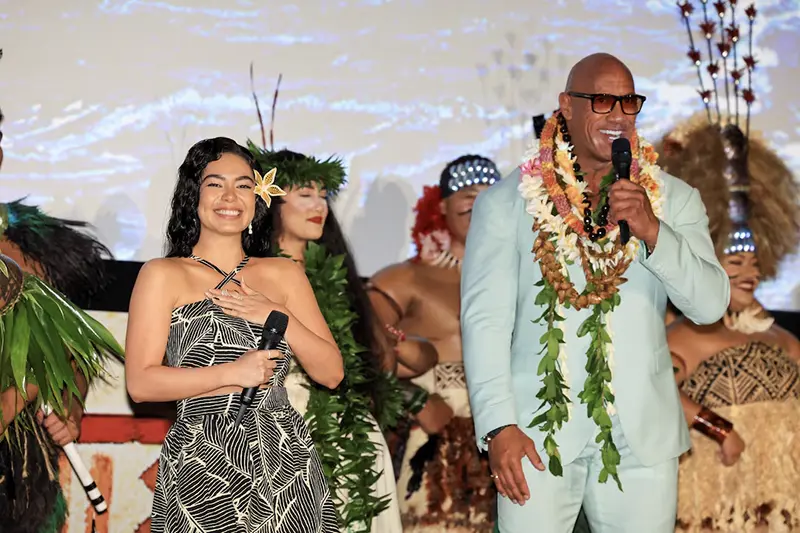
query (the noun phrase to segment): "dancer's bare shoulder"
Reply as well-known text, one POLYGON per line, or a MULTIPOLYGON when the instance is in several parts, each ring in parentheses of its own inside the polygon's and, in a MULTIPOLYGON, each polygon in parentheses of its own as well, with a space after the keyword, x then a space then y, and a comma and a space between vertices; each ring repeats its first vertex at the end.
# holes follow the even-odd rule
POLYGON ((671 323, 667 328, 667 340, 670 352, 682 360, 690 373, 703 360, 720 350, 720 341, 726 341, 717 334, 719 329, 724 327, 720 325, 697 325, 682 316, 671 323))
POLYGON ((800 341, 789 331, 774 323, 771 329, 775 330, 779 345, 786 350, 789 356, 795 361, 800 362, 800 341))
POLYGON ((394 300, 404 307, 409 304, 416 296, 418 283, 416 271, 418 266, 410 260, 387 266, 375 273, 369 280, 369 285, 375 287, 387 294, 394 300))
POLYGON ((283 257, 263 257, 261 258, 252 258, 249 263, 245 271, 250 271, 258 275, 259 278, 278 279, 285 277, 289 279, 305 278, 305 272, 302 265, 289 258, 283 257))
POLYGON ((402 286, 413 282, 415 275, 415 270, 416 264, 409 260, 387 266, 375 273, 369 280, 372 284, 381 286, 382 289, 385 286, 402 286))

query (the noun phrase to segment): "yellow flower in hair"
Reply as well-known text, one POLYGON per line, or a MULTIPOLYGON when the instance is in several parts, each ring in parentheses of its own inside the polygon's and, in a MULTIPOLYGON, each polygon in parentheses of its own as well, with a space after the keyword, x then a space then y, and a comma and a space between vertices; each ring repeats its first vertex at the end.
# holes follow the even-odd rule
POLYGON ((268 208, 270 207, 272 197, 284 196, 287 194, 280 187, 274 184, 277 169, 273 168, 263 176, 256 170, 254 170, 256 185, 254 192, 264 200, 268 208))

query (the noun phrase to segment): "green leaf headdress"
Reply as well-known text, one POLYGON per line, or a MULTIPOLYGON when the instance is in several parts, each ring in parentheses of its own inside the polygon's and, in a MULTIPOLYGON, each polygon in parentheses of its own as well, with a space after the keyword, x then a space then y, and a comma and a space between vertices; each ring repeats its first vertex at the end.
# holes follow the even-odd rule
POLYGON ((254 87, 253 74, 253 67, 251 63, 250 72, 252 95, 255 103, 262 135, 262 148, 248 139, 247 146, 256 160, 263 169, 278 168, 275 183, 286 191, 294 187, 301 187, 316 183, 326 190, 329 195, 335 195, 346 182, 346 173, 341 160, 332 156, 324 160, 310 156, 302 156, 285 149, 277 151, 274 148, 274 118, 282 75, 279 75, 274 93, 271 114, 270 139, 270 149, 267 148, 266 133, 262 116, 254 87))

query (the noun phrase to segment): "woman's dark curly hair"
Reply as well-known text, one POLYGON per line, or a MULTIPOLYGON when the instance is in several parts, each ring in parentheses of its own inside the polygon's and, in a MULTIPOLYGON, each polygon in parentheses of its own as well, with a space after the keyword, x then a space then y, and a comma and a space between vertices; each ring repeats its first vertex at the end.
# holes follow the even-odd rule
MULTIPOLYGON (((230 138, 219 137, 200 141, 190 148, 184 161, 179 168, 178 177, 171 204, 171 212, 167 230, 167 244, 166 257, 189 257, 199 239, 201 226, 198 211, 202 173, 210 163, 219 159, 226 153, 237 155, 246 161, 252 169, 262 172, 250 152, 230 138)), ((264 202, 257 199, 255 205, 255 214, 252 224, 252 234, 247 230, 242 231, 242 244, 246 254, 253 257, 263 257, 272 256, 270 244, 271 239, 264 239, 263 236, 270 236, 272 227, 268 209, 264 202)))

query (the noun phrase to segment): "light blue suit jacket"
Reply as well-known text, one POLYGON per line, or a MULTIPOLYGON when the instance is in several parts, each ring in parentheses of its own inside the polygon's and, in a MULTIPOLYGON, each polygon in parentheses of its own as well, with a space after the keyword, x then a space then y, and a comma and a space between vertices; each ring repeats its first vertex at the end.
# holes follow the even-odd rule
MULTIPOLYGON (((718 261, 709 235, 707 215, 698 191, 678 179, 661 172, 666 194, 657 244, 652 254, 646 258, 644 248, 623 276, 629 280, 620 287, 621 303, 608 320, 614 345, 613 382, 618 418, 633 455, 647 467, 680 455, 691 446, 673 373, 664 322, 667 297, 693 322, 706 325, 720 320, 728 306, 730 294, 729 279, 718 261)), ((533 219, 525 210, 525 201, 518 190, 520 169, 479 195, 474 207, 462 269, 461 298, 461 322, 465 371, 478 444, 484 450, 482 437, 495 428, 515 423, 532 438, 541 453, 544 435, 535 428, 527 428, 541 402, 535 397, 542 384, 538 374, 540 339, 547 325, 531 323, 543 313, 534 303, 542 273, 531 252, 534 240, 533 219)), ((564 465, 572 462, 598 431, 577 395, 583 389, 589 335, 578 339, 575 332, 591 311, 568 309, 563 324, 566 343, 569 396, 572 401, 571 418, 556 435, 564 465)), ((569 267, 570 276, 579 293, 585 285, 585 277, 579 264, 569 267)))

